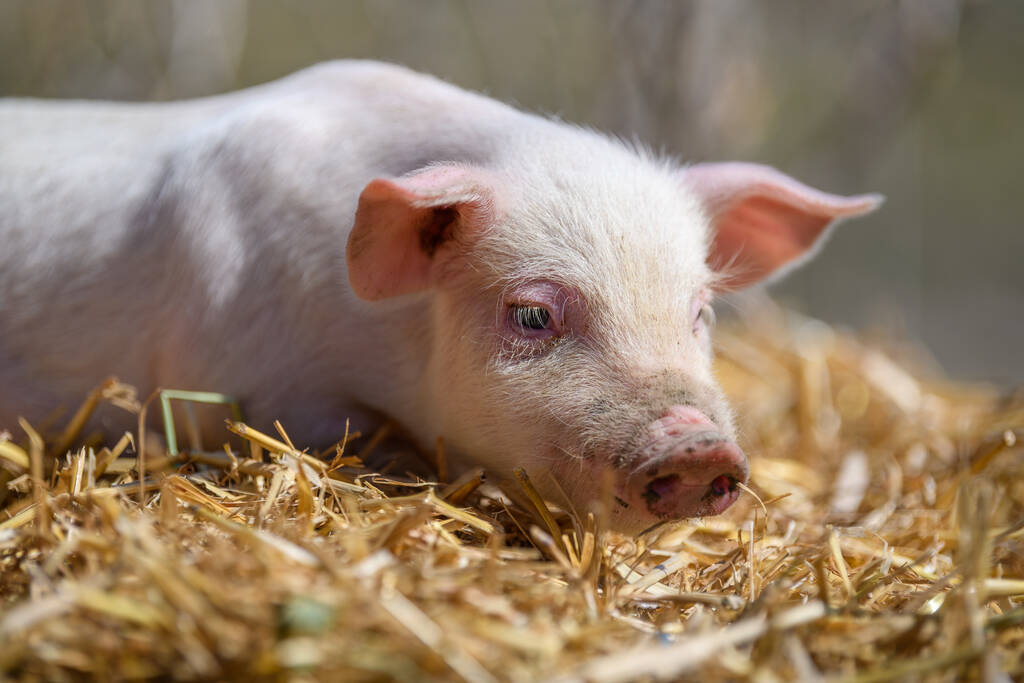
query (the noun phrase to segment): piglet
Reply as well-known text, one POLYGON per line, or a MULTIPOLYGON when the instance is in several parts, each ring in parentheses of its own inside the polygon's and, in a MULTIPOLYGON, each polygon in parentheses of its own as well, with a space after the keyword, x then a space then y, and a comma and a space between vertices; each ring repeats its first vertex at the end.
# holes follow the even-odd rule
MULTIPOLYGON (((389 418, 425 450, 443 434, 453 466, 482 465, 500 482, 521 466, 551 499, 584 511, 610 481, 615 527, 632 533, 662 521, 723 512, 749 474, 726 402, 711 373, 712 295, 764 281, 806 260, 837 220, 866 213, 879 204, 877 195, 841 197, 810 188, 766 166, 743 163, 679 165, 590 130, 532 115, 395 65, 354 61, 320 64, 275 82, 214 98, 156 104, 7 99, 0 107, 0 427, 15 428, 18 414, 38 423, 58 405, 72 406, 105 376, 113 373, 147 393, 156 387, 211 389, 238 396, 256 427, 278 420, 311 445, 337 441, 347 419, 364 432, 389 418)), ((97 415, 95 427, 131 429, 132 417, 112 410, 97 415)), ((213 416, 200 427, 221 439, 224 426, 213 416)))

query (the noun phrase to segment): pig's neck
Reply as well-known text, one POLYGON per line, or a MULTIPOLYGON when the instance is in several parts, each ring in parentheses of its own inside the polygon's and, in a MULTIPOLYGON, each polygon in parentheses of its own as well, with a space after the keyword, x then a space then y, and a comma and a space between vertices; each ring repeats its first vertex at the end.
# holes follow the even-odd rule
POLYGON ((363 431, 376 429, 383 420, 394 421, 423 448, 430 449, 441 428, 435 384, 431 370, 434 344, 431 320, 432 298, 428 293, 368 304, 355 300, 351 300, 347 320, 339 320, 339 344, 331 355, 336 363, 335 377, 345 393, 344 406, 353 421, 352 427, 363 431))

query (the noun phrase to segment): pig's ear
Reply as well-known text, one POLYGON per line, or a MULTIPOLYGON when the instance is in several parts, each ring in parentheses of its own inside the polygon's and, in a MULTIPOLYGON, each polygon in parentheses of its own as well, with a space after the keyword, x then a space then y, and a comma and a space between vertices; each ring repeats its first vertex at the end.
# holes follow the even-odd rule
POLYGON ((810 257, 834 223, 839 219, 865 214, 877 208, 883 200, 882 195, 872 194, 846 197, 829 194, 807 186, 770 167, 751 163, 728 162, 699 164, 688 167, 683 173, 684 181, 698 196, 711 219, 713 235, 708 261, 711 267, 723 275, 722 289, 738 289, 779 275, 810 257))
POLYGON ((350 282, 356 294, 365 300, 377 300, 423 290, 435 283, 439 270, 439 263, 449 256, 454 240, 464 241, 474 232, 494 220, 493 187, 485 172, 467 167, 449 165, 431 167, 406 177, 373 179, 360 194, 354 225, 348 239, 346 254, 350 282))

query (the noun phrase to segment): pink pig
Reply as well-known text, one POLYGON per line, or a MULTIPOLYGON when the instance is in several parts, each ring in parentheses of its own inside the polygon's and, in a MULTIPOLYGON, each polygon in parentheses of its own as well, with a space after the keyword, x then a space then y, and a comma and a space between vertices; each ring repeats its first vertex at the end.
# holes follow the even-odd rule
MULTIPOLYGON (((757 283, 805 260, 836 220, 872 211, 879 196, 840 197, 814 190, 768 167, 742 163, 676 165, 596 132, 535 116, 400 67, 370 62, 339 62, 315 66, 273 83, 222 96, 163 105, 5 100, 0 105, 0 419, 0 426, 14 430, 19 413, 38 422, 59 403, 69 407, 112 372, 146 393, 158 386, 222 391, 239 397, 255 427, 279 418, 296 437, 325 445, 339 438, 347 418, 364 431, 391 417, 424 450, 443 434, 454 465, 482 465, 501 482, 523 466, 544 494, 582 510, 599 495, 608 471, 615 490, 614 524, 633 533, 660 521, 721 512, 734 501, 749 472, 725 401, 711 374, 712 293, 757 283)), ((131 428, 131 416, 111 410, 96 418, 109 429, 131 428)), ((203 430, 222 439, 223 425, 211 418, 203 430)))

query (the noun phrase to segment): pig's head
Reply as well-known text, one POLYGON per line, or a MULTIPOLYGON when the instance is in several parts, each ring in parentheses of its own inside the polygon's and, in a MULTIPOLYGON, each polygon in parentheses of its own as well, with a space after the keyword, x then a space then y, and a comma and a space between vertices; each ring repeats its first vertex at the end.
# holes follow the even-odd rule
POLYGON ((806 259, 836 219, 865 213, 878 205, 878 196, 842 197, 819 192, 767 167, 740 163, 705 164, 679 169, 623 151, 613 159, 577 159, 569 164, 524 163, 515 173, 455 164, 432 166, 405 177, 375 179, 363 190, 347 253, 350 281, 357 295, 369 301, 429 291, 421 300, 431 325, 429 361, 423 371, 421 400, 429 406, 426 424, 408 426, 425 444, 443 433, 454 456, 483 465, 501 480, 521 465, 545 495, 583 512, 595 498, 610 497, 612 522, 621 530, 632 533, 666 520, 721 513, 740 495, 736 484, 748 478, 748 462, 737 444, 730 410, 712 375, 711 331, 713 293, 762 281, 806 259))

